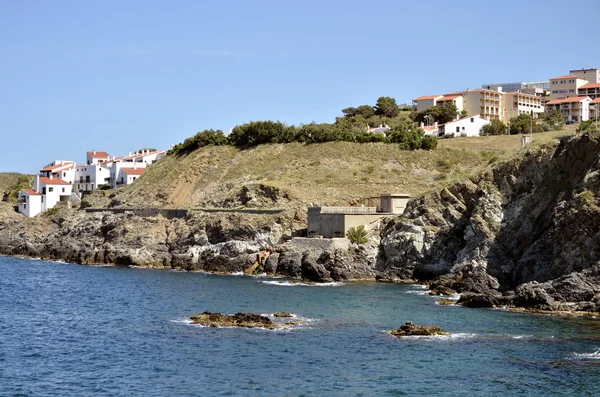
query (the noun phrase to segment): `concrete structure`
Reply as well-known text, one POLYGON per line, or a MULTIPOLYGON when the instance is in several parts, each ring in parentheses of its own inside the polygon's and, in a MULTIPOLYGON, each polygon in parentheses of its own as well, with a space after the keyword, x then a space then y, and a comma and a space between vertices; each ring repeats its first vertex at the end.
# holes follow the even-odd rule
POLYGON ((516 117, 522 114, 533 114, 534 118, 536 118, 545 111, 542 102, 542 98, 538 96, 517 92, 509 92, 504 95, 504 105, 506 117, 505 118, 507 122, 511 118, 516 117))
POLYGON ((600 97, 597 97, 597 98, 591 101, 589 105, 590 113, 590 119, 594 118, 596 119, 600 118, 600 97))
POLYGON ((586 79, 589 83, 596 84, 600 83, 600 69, 592 68, 588 69, 582 68, 584 69, 575 70, 571 70, 569 71, 570 75, 576 76, 582 79, 586 79))
POLYGON ((436 106, 437 102, 437 98, 438 99, 442 98, 442 95, 433 95, 429 96, 423 96, 413 99, 413 109, 417 111, 418 112, 428 109, 434 106, 436 106))
POLYGON ((463 107, 467 112, 468 115, 478 115, 483 119, 489 120, 498 119, 506 122, 507 120, 504 110, 504 94, 499 86, 496 90, 485 90, 481 89, 475 90, 468 90, 463 93, 463 107))
POLYGON ((464 101, 462 93, 454 93, 452 94, 448 94, 443 96, 436 101, 436 106, 444 106, 447 104, 451 104, 449 103, 456 105, 458 112, 461 112, 464 108, 464 101))
POLYGON ((578 88, 578 96, 587 96, 591 98, 592 99, 600 98, 600 83, 588 83, 578 88))
POLYGON ((576 76, 570 75, 562 76, 550 79, 551 85, 551 90, 550 94, 548 98, 551 101, 558 99, 563 99, 568 97, 577 96, 578 90, 582 85, 588 84, 588 80, 583 79, 576 76))
POLYGON ((364 226, 365 230, 370 230, 377 221, 385 216, 403 213, 408 201, 409 196, 405 194, 382 194, 380 200, 380 208, 374 207, 308 207, 308 229, 307 233, 309 237, 315 237, 319 236, 327 238, 331 238, 338 237, 342 238, 346 236, 349 229, 355 227, 364 226))
POLYGON ((571 97, 567 98, 553 100, 546 103, 545 107, 548 112, 556 110, 560 112, 563 116, 565 121, 572 121, 579 122, 588 120, 590 111, 589 108, 592 101, 590 97, 571 97))
POLYGON ((478 115, 473 115, 475 116, 470 116, 441 125, 438 136, 448 135, 461 136, 466 136, 470 137, 479 136, 481 132, 484 125, 490 124, 490 121, 482 118, 478 115))

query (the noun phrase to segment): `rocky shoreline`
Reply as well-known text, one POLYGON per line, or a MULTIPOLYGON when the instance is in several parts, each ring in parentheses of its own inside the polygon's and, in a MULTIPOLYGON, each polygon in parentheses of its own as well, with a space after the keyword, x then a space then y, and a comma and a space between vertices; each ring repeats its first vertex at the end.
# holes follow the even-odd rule
POLYGON ((597 136, 584 135, 524 153, 474 180, 468 180, 434 193, 411 200, 403 216, 386 218, 366 245, 353 245, 345 239, 323 240, 296 237, 302 224, 298 208, 270 215, 229 213, 195 214, 183 219, 138 216, 132 213, 88 212, 76 209, 67 209, 30 219, 14 212, 8 204, 0 202, 0 254, 41 258, 82 264, 119 265, 229 274, 243 272, 301 279, 310 282, 365 280, 385 282, 420 282, 439 295, 461 294, 458 304, 469 307, 505 307, 510 309, 546 312, 600 313, 600 142, 597 136))

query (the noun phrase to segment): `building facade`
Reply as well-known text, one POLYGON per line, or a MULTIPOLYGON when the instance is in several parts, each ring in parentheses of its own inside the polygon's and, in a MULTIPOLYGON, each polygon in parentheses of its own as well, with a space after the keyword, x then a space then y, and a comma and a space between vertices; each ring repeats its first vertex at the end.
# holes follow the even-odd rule
POLYGON ((558 99, 562 99, 578 95, 578 90, 582 85, 588 84, 588 81, 579 77, 572 75, 568 75, 566 76, 562 76, 550 79, 551 85, 551 91, 548 100, 551 101, 558 99))
POLYGON ((504 95, 504 107, 506 115, 505 119, 510 120, 510 118, 517 117, 522 114, 533 115, 534 119, 544 112, 544 106, 542 103, 542 98, 539 96, 527 94, 519 92, 509 92, 504 95))
POLYGON ((481 89, 473 90, 469 90, 463 93, 463 107, 467 112, 468 115, 478 115, 483 119, 489 120, 498 119, 507 122, 504 110, 504 94, 499 86, 496 90, 487 90, 481 89))
POLYGON ((593 99, 600 98, 600 83, 589 83, 579 87, 578 92, 578 96, 588 96, 593 99))
POLYGON ((571 70, 568 72, 572 75, 588 81, 589 83, 596 84, 600 83, 600 69, 592 68, 587 69, 583 69, 575 70, 571 70))
POLYGON ((545 106, 547 112, 558 111, 563 115, 565 122, 569 121, 580 122, 589 120, 591 98, 587 97, 570 97, 568 98, 558 99, 547 102, 545 106))

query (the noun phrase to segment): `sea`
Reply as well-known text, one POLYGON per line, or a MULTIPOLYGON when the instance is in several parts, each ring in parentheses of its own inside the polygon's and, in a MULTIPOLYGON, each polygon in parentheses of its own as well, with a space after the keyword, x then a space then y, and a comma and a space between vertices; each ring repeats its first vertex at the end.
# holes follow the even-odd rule
POLYGON ((311 286, 295 284, 283 279, 237 275, 222 275, 122 267, 100 267, 0 256, 0 396, 476 396, 600 396, 600 319, 585 317, 566 317, 513 313, 503 310, 476 309, 438 305, 423 286, 364 282, 337 282, 311 286), (300 325, 280 330, 201 327, 190 323, 189 316, 205 311, 225 313, 252 312, 268 315, 281 311, 291 312, 300 325), (395 338, 387 333, 408 321, 420 324, 437 324, 453 336, 395 338))

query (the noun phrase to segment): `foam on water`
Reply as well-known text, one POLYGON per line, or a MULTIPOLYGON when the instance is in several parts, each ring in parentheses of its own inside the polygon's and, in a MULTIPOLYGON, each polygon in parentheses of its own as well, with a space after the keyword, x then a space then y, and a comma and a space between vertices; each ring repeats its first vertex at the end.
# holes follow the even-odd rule
POLYGON ((346 283, 340 282, 328 282, 318 283, 312 284, 298 283, 287 281, 265 280, 267 281, 259 281, 265 284, 281 286, 290 287, 298 286, 313 287, 335 287, 344 285, 346 283))
POLYGON ((600 360, 600 350, 596 350, 595 352, 591 353, 573 353, 573 355, 572 359, 577 360, 600 360))

